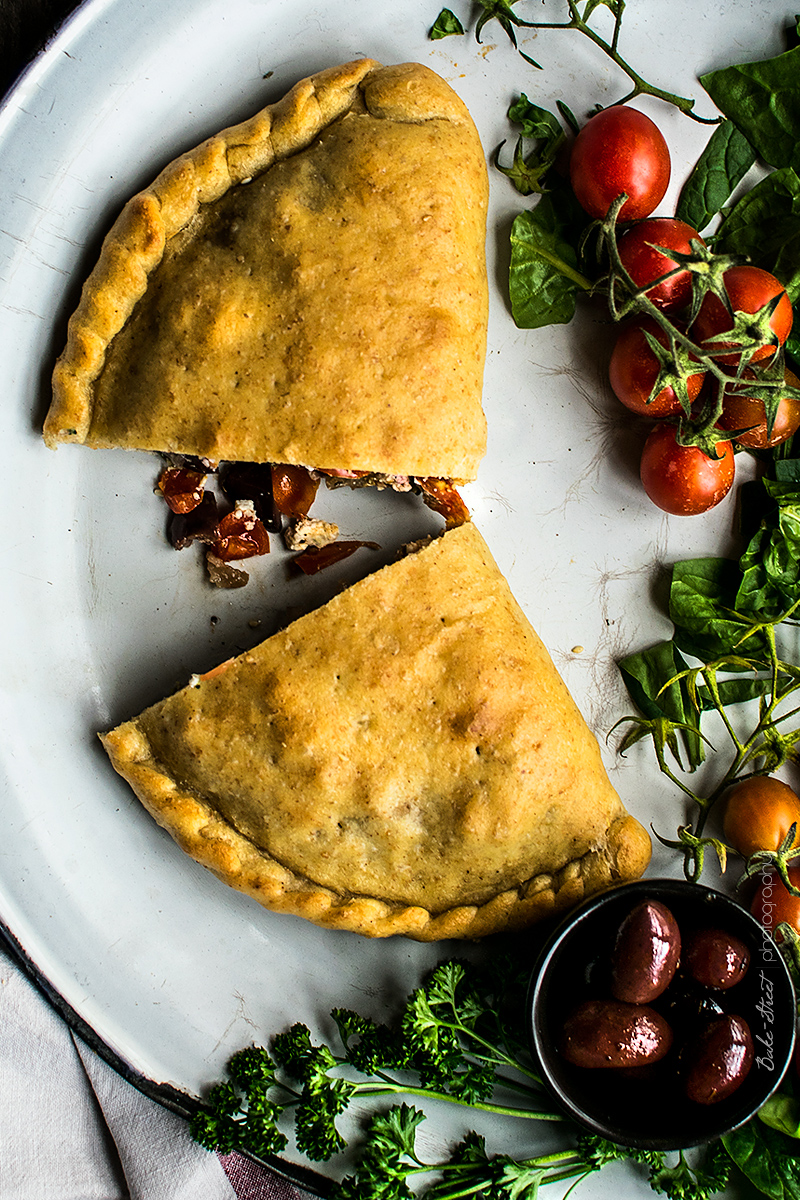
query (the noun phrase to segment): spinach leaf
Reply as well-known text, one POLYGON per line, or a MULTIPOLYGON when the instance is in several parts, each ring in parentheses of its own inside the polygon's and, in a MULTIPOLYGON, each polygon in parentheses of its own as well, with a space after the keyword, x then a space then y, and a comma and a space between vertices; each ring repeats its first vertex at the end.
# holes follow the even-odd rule
POLYGON ((447 36, 460 34, 464 34, 465 31, 458 17, 449 9, 443 8, 436 19, 430 31, 429 36, 430 40, 438 40, 447 36))
POLYGON ((673 641, 664 641, 646 650, 631 654, 618 663, 629 692, 643 714, 650 719, 664 715, 674 722, 691 722, 691 706, 683 688, 677 682, 661 692, 664 683, 687 668, 687 664, 678 651, 673 641))
POLYGON ((776 275, 784 285, 793 303, 800 299, 800 179, 794 169, 786 167, 773 172, 753 187, 732 209, 721 226, 714 248, 721 253, 741 254, 758 266, 776 275))
POLYGON ((508 116, 512 122, 521 126, 521 133, 516 144, 512 165, 506 168, 499 163, 499 155, 504 143, 499 146, 494 157, 494 164, 514 185, 521 194, 544 193, 549 172, 565 139, 565 134, 557 118, 550 112, 532 103, 524 93, 509 107, 508 116), (532 152, 525 155, 524 144, 526 140, 535 142, 532 152))
POLYGON ((521 133, 523 137, 531 139, 542 140, 550 147, 561 143, 565 137, 558 119, 549 111, 533 103, 522 93, 518 99, 508 108, 508 116, 511 121, 521 126, 521 133))
MULTIPOLYGON (((791 332, 785 346, 786 355, 788 364, 796 374, 800 373, 800 333, 791 332)), ((800 330, 800 305, 796 305, 794 315, 794 328, 800 330)))
POLYGON ((766 163, 776 168, 791 166, 800 169, 800 47, 796 47, 771 59, 722 68, 699 77, 701 83, 724 115, 732 120, 766 163))
POLYGON ((736 1165, 757 1189, 772 1200, 800 1200, 800 1159, 793 1154, 792 1142, 781 1134, 756 1121, 751 1121, 740 1128, 722 1137, 723 1144, 736 1165))
MULTIPOLYGON (((687 669, 687 664, 679 652, 674 641, 664 641, 646 650, 629 655, 618 663, 627 690, 640 712, 649 720, 664 718, 680 727, 688 762, 688 769, 693 770, 704 761, 703 740, 699 736, 699 715, 691 700, 685 679, 669 683, 674 677, 687 669)), ((677 742, 671 743, 674 753, 678 757, 677 742)))
POLYGON ((744 612, 752 612, 761 615, 777 615, 788 608, 800 595, 800 483, 794 479, 772 481, 766 477, 763 481, 767 493, 775 503, 775 510, 765 518, 743 554, 740 563, 743 574, 736 601, 737 607, 744 612))
POLYGON ((754 149, 732 121, 725 120, 716 127, 681 191, 676 210, 676 217, 702 233, 727 202, 735 188, 756 160, 754 149))
POLYGON ((669 601, 670 614, 675 626, 674 640, 682 651, 705 661, 712 661, 735 651, 742 655, 750 656, 767 650, 764 634, 752 635, 741 645, 740 640, 750 624, 734 611, 741 577, 739 566, 735 561, 721 558, 700 558, 677 563, 674 568, 669 601))
POLYGON ((763 1123, 795 1139, 800 1139, 800 1101, 795 1097, 783 1092, 775 1092, 765 1103, 759 1111, 758 1116, 763 1123))
POLYGON ((568 323, 574 314, 578 295, 591 289, 591 282, 580 272, 577 246, 581 237, 576 231, 589 220, 581 210, 570 189, 563 185, 542 196, 535 209, 523 211, 514 219, 511 232, 511 260, 509 274, 509 293, 513 317, 519 328, 537 328, 556 323, 568 323))

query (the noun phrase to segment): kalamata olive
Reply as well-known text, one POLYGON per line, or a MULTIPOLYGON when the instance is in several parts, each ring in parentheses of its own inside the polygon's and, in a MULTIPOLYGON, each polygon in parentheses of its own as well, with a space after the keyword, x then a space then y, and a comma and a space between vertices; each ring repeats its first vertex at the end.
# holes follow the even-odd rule
POLYGON ((716 1103, 731 1095, 743 1082, 751 1068, 754 1057, 753 1041, 747 1022, 740 1017, 727 1014, 712 1021, 685 1051, 688 1068, 685 1087, 688 1098, 697 1103, 707 1105, 716 1103))
POLYGON ((712 1018, 723 1015, 725 1010, 718 1001, 722 995, 720 991, 704 987, 683 971, 679 971, 665 993, 659 999, 658 1008, 671 1025, 675 1038, 680 1041, 692 1036, 712 1018))
POLYGON ((667 988, 675 973, 680 956, 681 938, 676 920, 667 907, 658 901, 644 901, 635 907, 624 919, 619 929, 611 957, 611 990, 616 999, 632 1003, 646 1004, 656 998, 667 988))
POLYGON ((727 990, 742 980, 748 970, 751 955, 748 947, 742 940, 722 929, 708 928, 693 933, 685 944, 683 963, 689 974, 699 983, 706 987, 727 990))
POLYGON ((580 1005, 565 1022, 561 1046, 562 1055, 573 1064, 585 1068, 634 1067, 655 1062, 664 1057, 672 1045, 672 1032, 666 1020, 648 1006, 630 1004, 613 1000, 589 1000, 580 1005))

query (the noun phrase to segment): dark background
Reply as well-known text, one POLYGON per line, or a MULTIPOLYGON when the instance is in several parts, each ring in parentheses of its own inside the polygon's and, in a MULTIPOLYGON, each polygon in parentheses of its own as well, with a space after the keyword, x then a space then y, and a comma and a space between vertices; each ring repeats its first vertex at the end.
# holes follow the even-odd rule
POLYGON ((26 63, 30 61, 47 43, 64 19, 77 5, 77 0, 0 0, 0 97, 4 95, 26 63))

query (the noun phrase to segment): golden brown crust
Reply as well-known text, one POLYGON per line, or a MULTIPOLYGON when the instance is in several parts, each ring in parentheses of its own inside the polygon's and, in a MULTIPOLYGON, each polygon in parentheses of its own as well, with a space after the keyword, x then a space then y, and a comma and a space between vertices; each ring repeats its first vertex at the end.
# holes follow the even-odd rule
POLYGON ((474 479, 485 445, 485 423, 480 403, 488 303, 483 250, 488 184, 478 136, 462 102, 436 74, 416 63, 387 67, 365 59, 322 72, 297 84, 282 100, 171 162, 152 184, 128 203, 110 232, 69 325, 68 341, 53 374, 53 399, 43 433, 49 447, 64 442, 181 452, 228 459, 299 462, 312 466, 474 479), (291 210, 298 227, 284 249, 277 225, 263 230, 264 241, 275 247, 273 260, 255 262, 252 244, 236 257, 224 255, 213 219, 219 204, 252 188, 254 180, 268 189, 263 206, 273 212, 287 194, 301 197, 291 210), (363 162, 378 129, 384 130, 385 147, 353 177, 353 196, 335 179, 333 203, 338 232, 313 219, 329 172, 322 135, 333 142, 330 154, 363 162), (200 284, 188 279, 187 296, 175 295, 173 259, 186 263, 189 244, 200 284), (402 173, 365 217, 364 193, 378 194, 387 167, 402 173), (277 329, 286 342, 249 367, 277 329), (373 273, 367 273, 365 245, 379 248, 373 273), (325 332, 341 309, 350 325, 325 332), (395 280, 382 301, 375 296, 382 280, 395 280), (342 433, 328 430, 340 408, 342 433), (331 236, 344 240, 332 253, 331 236))
POLYGON ((638 877, 649 861, 650 837, 620 803, 603 769, 598 748, 537 637, 520 611, 473 524, 446 533, 421 551, 369 577, 208 679, 184 690, 102 737, 112 762, 149 810, 185 851, 222 879, 274 911, 293 913, 325 926, 379 937, 399 933, 418 940, 473 938, 530 925, 617 881, 638 877))

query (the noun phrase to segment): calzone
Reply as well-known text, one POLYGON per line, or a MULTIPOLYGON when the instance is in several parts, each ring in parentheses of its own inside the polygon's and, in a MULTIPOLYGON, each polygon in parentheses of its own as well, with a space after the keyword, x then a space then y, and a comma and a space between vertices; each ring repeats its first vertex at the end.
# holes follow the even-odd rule
POLYGON ((210 460, 287 463, 336 472, 473 480, 485 448, 485 421, 481 403, 488 303, 485 258, 487 170, 478 134, 464 104, 444 80, 422 64, 386 66, 364 59, 312 75, 251 119, 225 130, 169 164, 149 187, 131 199, 111 229, 68 327, 68 343, 53 372, 53 399, 43 432, 49 446, 70 442, 197 456, 210 460))
POLYGON ((605 772, 599 748, 538 636, 519 607, 473 522, 444 533, 339 594, 329 603, 101 737, 115 768, 182 848, 221 879, 276 912, 296 914, 325 927, 379 937, 398 933, 419 940, 470 938, 525 927, 612 883, 638 877, 650 859, 650 836, 622 805, 605 772))

